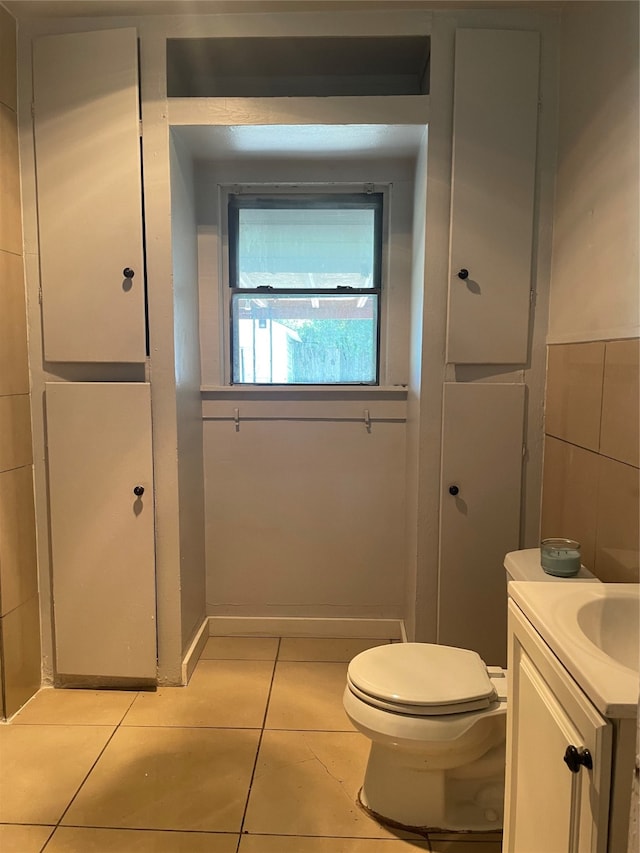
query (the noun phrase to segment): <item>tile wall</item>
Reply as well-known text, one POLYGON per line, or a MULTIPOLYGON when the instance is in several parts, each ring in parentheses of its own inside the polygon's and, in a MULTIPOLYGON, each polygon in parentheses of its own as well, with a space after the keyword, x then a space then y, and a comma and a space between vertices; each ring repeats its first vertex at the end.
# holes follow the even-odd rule
POLYGON ((640 376, 639 371, 640 339, 553 345, 548 349, 544 468, 541 533, 543 538, 555 536, 576 539, 582 543, 583 564, 604 582, 640 582, 639 560, 640 518, 639 495, 640 467, 640 376))
POLYGON ((26 312, 23 267, 23 256, 16 100, 16 31, 14 18, 0 5, 0 689, 0 717, 12 715, 40 686, 40 641, 35 528, 26 312))

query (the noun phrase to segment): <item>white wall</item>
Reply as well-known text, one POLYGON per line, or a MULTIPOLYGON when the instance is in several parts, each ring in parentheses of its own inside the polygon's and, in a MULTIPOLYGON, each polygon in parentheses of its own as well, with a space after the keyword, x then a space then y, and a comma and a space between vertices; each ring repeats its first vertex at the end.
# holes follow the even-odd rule
MULTIPOLYGON (((207 611, 210 615, 402 618, 404 610, 405 537, 405 399, 395 400, 393 421, 375 420, 381 412, 379 389, 345 391, 325 389, 312 399, 319 413, 309 415, 309 394, 291 389, 276 395, 237 387, 215 396, 215 419, 204 420, 207 566, 207 611), (368 432, 363 421, 365 407, 375 421, 368 432), (241 424, 236 431, 231 415, 237 406, 241 424)), ((309 182, 369 182, 392 185, 388 199, 391 210, 390 237, 391 264, 383 288, 387 292, 384 313, 383 386, 408 382, 408 325, 410 312, 413 172, 412 160, 378 160, 372 158, 342 159, 217 161, 198 164, 198 188, 202 351, 205 383, 220 387, 224 381, 220 282, 221 232, 218 184, 243 184, 309 182)))
POLYGON ((415 604, 417 596, 419 555, 418 518, 419 471, 421 458, 419 442, 420 434, 420 398, 422 373, 424 288, 425 284, 425 223, 427 192, 428 127, 425 131, 416 162, 414 186, 413 210, 411 294, 411 306, 409 340, 409 375, 407 399, 407 446, 405 484, 406 504, 405 534, 406 538, 405 599, 405 627, 408 637, 413 639, 415 635, 415 604))
MULTIPOLYGON (((543 92, 547 105, 541 116, 543 149, 539 166, 541 227, 547 229, 547 214, 549 114, 555 115, 553 89, 553 39, 555 12, 506 9, 473 11, 309 13, 273 15, 147 16, 136 19, 98 18, 31 20, 21 28, 21 155, 26 165, 27 246, 36 244, 30 108, 30 38, 40 33, 90 30, 135 25, 140 35, 148 273, 150 282, 151 368, 154 423, 154 456, 156 483, 159 667, 161 682, 179 681, 182 633, 176 403, 170 207, 168 127, 171 108, 167 103, 165 84, 166 37, 197 36, 344 34, 377 35, 431 32, 433 39, 429 179, 426 237, 426 289, 421 324, 423 342, 419 399, 422 415, 417 423, 419 455, 409 455, 408 465, 415 465, 417 503, 410 516, 417 525, 416 561, 405 599, 402 590, 407 553, 402 546, 394 563, 395 540, 390 536, 385 556, 358 578, 361 584, 372 580, 378 592, 393 590, 388 609, 395 612, 397 602, 405 601, 405 615, 415 620, 418 639, 433 639, 438 573, 438 512, 440 489, 441 392, 444 375, 450 175, 452 81, 455 26, 534 28, 543 30, 543 92)), ((403 443, 397 437, 406 427, 396 422, 378 431, 374 422, 371 443, 361 442, 360 464, 366 464, 384 448, 389 455, 390 488, 385 478, 378 479, 377 518, 399 506, 396 471, 406 472, 403 443)), ((234 437, 215 435, 232 424, 204 424, 205 446, 214 466, 204 458, 208 492, 230 457, 234 437)), ((290 428, 301 435, 309 424, 293 422, 278 432, 279 423, 266 422, 259 428, 264 431, 262 470, 268 472, 268 454, 281 458, 290 428), (265 439, 280 434, 273 445, 265 439)), ((37 291, 37 257, 28 249, 32 354, 41 359, 37 291)), ((47 538, 40 525, 41 588, 44 592, 45 659, 50 649, 49 589, 47 538)), ((36 478, 40 506, 46 506, 42 415, 35 408, 36 478)), ((529 432, 534 438, 539 432, 539 363, 534 356, 524 379, 530 383, 535 416, 529 419, 529 432)), ((544 240, 537 247, 537 285, 541 293, 548 278, 544 240)), ((343 593, 337 570, 332 569, 321 600, 340 606, 329 592, 343 593)), ((215 268, 215 240, 202 228, 199 233, 200 261, 210 251, 215 268)), ((217 554, 215 520, 207 513, 207 557, 217 554)), ((329 425, 326 435, 344 437, 362 425, 341 422, 329 425)), ((525 526, 530 540, 537 534, 537 507, 532 499, 525 526)), ((411 224, 402 242, 408 270, 411 262, 411 224)), ((540 455, 536 449, 527 463, 533 472, 539 467, 540 455)), ((347 476, 358 477, 344 446, 347 476)), ((331 554, 332 525, 327 525, 326 552, 331 554)), ((409 211, 414 174, 406 177, 409 211)), ((545 330, 546 311, 537 320, 538 335, 545 330)), ((122 367, 118 379, 141 378, 122 367)), ((361 599, 364 609, 376 606, 376 597, 361 599)), ((397 376, 409 380, 408 358, 397 376)), ((36 375, 35 391, 42 390, 45 374, 36 375)), ((200 285, 214 277, 200 269, 200 285)), ((526 491, 537 498, 533 476, 526 491)), ((318 589, 314 570, 307 573, 313 588, 318 589)), ((355 562, 343 554, 341 564, 347 567, 355 562)), ((357 499, 357 493, 348 482, 347 494, 357 499)), ((207 565, 209 591, 214 567, 207 565)), ((219 382, 203 375, 206 385, 219 382)), ((352 539, 357 553, 360 534, 352 539)), ((226 570, 235 571, 231 559, 226 570)))
POLYGON ((198 338, 194 331, 198 329, 197 242, 193 173, 191 158, 178 139, 172 137, 170 149, 171 191, 171 235, 173 255, 174 333, 176 396, 180 541, 181 632, 183 654, 204 617, 205 607, 204 493, 202 424, 200 394, 200 358, 198 338))
POLYGON ((638 4, 634 2, 572 2, 563 7, 560 48, 560 87, 558 157, 548 343, 635 337, 640 334, 638 271, 639 224, 638 220, 639 148, 638 4))

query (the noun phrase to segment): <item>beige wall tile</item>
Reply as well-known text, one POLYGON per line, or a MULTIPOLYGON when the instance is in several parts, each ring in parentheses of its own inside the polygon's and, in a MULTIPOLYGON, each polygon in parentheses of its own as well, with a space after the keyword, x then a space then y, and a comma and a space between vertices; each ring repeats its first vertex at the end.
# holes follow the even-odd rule
POLYGON ((32 599, 1 618, 0 627, 2 634, 6 717, 12 716, 41 686, 41 655, 39 613, 39 600, 37 594, 32 599))
POLYGON ((16 26, 14 18, 0 5, 0 102, 14 110, 17 108, 16 87, 16 26))
POLYGON ((13 395, 0 398, 0 471, 32 465, 31 425, 30 412, 30 395, 13 395))
POLYGON ((582 564, 592 571, 594 562, 597 507, 598 454, 548 436, 545 440, 541 533, 542 538, 555 537, 573 538, 582 544, 582 564))
POLYGON ((25 293, 22 257, 8 252, 0 251, 0 396, 15 394, 29 393, 29 382, 25 293))
POLYGON ((1 610, 0 615, 4 615, 37 594, 37 565, 35 520, 32 467, 26 466, 0 473, 0 600, 1 610))
POLYGON ((21 726, 5 725, 0 728, 0 754, 2 758, 2 772, 0 776, 0 823, 50 824, 57 823, 112 734, 114 727, 90 726, 21 726))
POLYGON ((611 341, 606 343, 603 391, 600 448, 600 453, 631 465, 640 466, 640 340, 629 340, 611 341))
POLYGON ((18 147, 17 120, 16 113, 0 102, 0 186, 2 190, 0 194, 0 248, 17 254, 22 254, 22 228, 18 147))
POLYGON ((599 446, 600 420, 605 344, 601 342, 549 346, 548 350, 547 381, 545 411, 545 433, 597 452, 599 446))
POLYGON ((640 581, 639 558, 640 523, 639 487, 640 481, 640 472, 637 468, 600 456, 599 461, 599 478, 596 553, 594 572, 603 582, 631 582, 636 583, 640 581))

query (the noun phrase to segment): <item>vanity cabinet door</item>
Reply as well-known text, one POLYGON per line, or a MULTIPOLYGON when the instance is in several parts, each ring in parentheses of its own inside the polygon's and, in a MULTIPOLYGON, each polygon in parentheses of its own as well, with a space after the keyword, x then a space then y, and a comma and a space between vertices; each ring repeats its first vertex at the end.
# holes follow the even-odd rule
POLYGON ((514 605, 510 604, 510 628, 516 623, 519 637, 512 630, 509 668, 512 687, 508 716, 506 803, 504 852, 511 853, 601 853, 606 852, 609 786, 611 759, 611 726, 588 701, 550 652, 545 653, 534 644, 512 613, 514 605), (573 773, 563 760, 568 746, 589 750, 593 768, 581 767, 573 773))
POLYGON ((44 356, 48 362, 114 362, 139 363, 145 361, 146 353, 137 43, 136 29, 125 29, 47 36, 35 39, 33 53, 34 123, 44 356))

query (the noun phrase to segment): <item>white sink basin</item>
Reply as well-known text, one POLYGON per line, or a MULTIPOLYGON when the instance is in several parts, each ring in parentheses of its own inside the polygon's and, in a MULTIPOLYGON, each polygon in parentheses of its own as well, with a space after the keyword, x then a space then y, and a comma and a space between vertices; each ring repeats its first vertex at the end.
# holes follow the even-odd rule
POLYGON ((640 655, 639 630, 639 613, 638 596, 613 589, 604 597, 584 602, 577 611, 578 625, 587 639, 598 649, 623 666, 638 672, 640 655))
POLYGON ((548 584, 541 582, 514 582, 509 584, 509 594, 599 710, 607 717, 616 718, 636 717, 638 702, 640 642, 640 584, 602 584, 592 583, 548 584))

